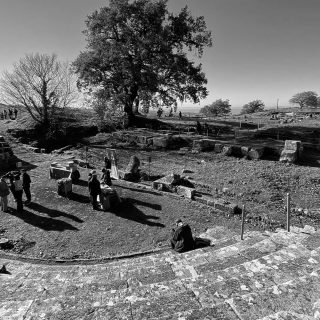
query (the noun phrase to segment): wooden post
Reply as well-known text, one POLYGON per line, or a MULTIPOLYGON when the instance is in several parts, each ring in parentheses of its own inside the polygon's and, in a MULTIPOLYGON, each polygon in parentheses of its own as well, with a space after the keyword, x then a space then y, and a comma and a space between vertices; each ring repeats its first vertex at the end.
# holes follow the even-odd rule
POLYGON ((88 146, 85 147, 86 157, 86 166, 87 168, 87 163, 88 163, 87 159, 88 147, 88 146))
POLYGON ((287 193, 287 231, 290 232, 290 193, 287 193))
POLYGON ((243 205, 242 208, 242 215, 241 230, 241 240, 243 240, 244 228, 245 212, 245 205, 243 205))
POLYGON ((149 182, 150 180, 150 170, 151 160, 151 156, 148 156, 149 170, 149 182))

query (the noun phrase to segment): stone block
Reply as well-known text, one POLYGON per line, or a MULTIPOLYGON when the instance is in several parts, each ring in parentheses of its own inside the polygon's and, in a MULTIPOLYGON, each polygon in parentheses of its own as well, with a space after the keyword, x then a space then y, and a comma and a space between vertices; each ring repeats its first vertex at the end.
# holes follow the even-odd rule
POLYGON ((245 146, 241 146, 241 154, 243 157, 247 157, 249 153, 250 149, 250 147, 245 146))
POLYGON ((180 180, 180 175, 175 174, 171 174, 169 175, 164 177, 153 182, 152 184, 152 188, 158 190, 168 191, 171 192, 175 191, 175 186, 177 186, 180 180))
POLYGON ((184 196, 186 198, 193 199, 196 191, 194 188, 191 188, 183 186, 177 186, 176 190, 177 194, 184 196))
POLYGON ((232 155, 232 146, 226 145, 224 146, 223 147, 221 152, 223 155, 230 156, 232 155))
POLYGON ((213 150, 215 146, 216 141, 215 140, 207 139, 201 139, 199 140, 194 140, 193 143, 193 149, 195 150, 204 151, 213 150))
POLYGON ((248 158, 252 160, 258 160, 263 156, 264 152, 264 147, 259 147, 255 148, 251 148, 249 152, 248 153, 248 158))
POLYGON ((40 149, 38 148, 33 147, 29 147, 30 151, 37 153, 40 153, 40 149))
POLYGON ((169 139, 171 138, 165 137, 156 137, 152 139, 152 143, 154 147, 161 148, 167 148, 169 145, 169 139))
POLYGON ((291 164, 295 163, 298 159, 298 152, 293 150, 283 150, 281 153, 279 161, 282 162, 291 163, 291 164))
POLYGON ((301 146, 301 141, 293 140, 286 140, 285 143, 284 149, 287 150, 299 151, 301 146))
POLYGON ((230 214, 236 214, 241 213, 241 211, 238 206, 237 204, 222 200, 223 199, 215 199, 214 202, 214 208, 225 213, 230 214))
POLYGON ((69 177, 71 173, 70 171, 65 169, 61 167, 50 167, 50 178, 57 179, 67 178, 69 177))
POLYGON ((216 143, 214 147, 214 152, 219 153, 221 153, 223 149, 224 145, 219 143, 216 143))

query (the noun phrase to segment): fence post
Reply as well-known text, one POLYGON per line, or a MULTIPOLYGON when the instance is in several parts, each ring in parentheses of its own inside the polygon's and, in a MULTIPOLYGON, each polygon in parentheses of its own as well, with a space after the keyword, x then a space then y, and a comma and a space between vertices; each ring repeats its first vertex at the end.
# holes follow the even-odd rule
POLYGON ((290 193, 287 193, 287 231, 290 232, 290 193))
POLYGON ((242 215, 241 230, 241 240, 243 240, 244 228, 245 212, 245 205, 243 205, 242 208, 242 215))

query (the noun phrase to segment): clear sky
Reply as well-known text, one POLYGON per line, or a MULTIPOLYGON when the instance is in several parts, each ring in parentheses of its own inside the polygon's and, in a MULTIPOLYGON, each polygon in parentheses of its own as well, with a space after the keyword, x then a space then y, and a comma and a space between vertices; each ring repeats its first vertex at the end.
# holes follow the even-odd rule
MULTIPOLYGON (((292 95, 300 91, 313 90, 320 94, 320 0, 169 0, 168 6, 171 11, 176 11, 187 4, 194 16, 205 15, 208 29, 212 30, 214 44, 212 48, 207 49, 202 60, 203 67, 208 79, 209 96, 201 105, 212 102, 218 98, 229 99, 233 107, 238 107, 254 99, 262 99, 269 108, 275 106, 278 98, 280 106, 285 106, 292 95)), ((109 2, 105 0, 0 0, 0 72, 11 67, 13 63, 26 53, 36 52, 45 53, 57 53, 60 59, 72 61, 85 46, 85 40, 82 32, 87 15, 109 2)))

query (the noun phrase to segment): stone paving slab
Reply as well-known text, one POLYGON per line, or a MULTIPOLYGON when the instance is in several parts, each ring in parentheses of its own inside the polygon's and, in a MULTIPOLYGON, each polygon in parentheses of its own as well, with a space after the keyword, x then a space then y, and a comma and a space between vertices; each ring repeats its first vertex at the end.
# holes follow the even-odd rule
POLYGON ((132 320, 149 319, 178 319, 265 320, 320 319, 320 250, 319 233, 305 228, 291 233, 280 231, 276 233, 249 233, 243 242, 236 236, 232 236, 230 241, 220 238, 221 247, 209 247, 182 254, 177 254, 170 251, 129 259, 125 259, 92 265, 55 265, 33 264, 3 258, 0 263, 5 263, 10 274, 0 274, 0 319, 128 319, 132 320))
POLYGON ((250 320, 254 320, 265 317, 273 313, 281 311, 288 311, 309 316, 313 316, 313 307, 316 300, 320 293, 320 278, 315 276, 311 277, 302 277, 280 285, 276 285, 259 292, 233 298, 230 302, 236 309, 238 314, 245 319, 250 320))
POLYGON ((313 317, 302 314, 300 314, 293 312, 282 311, 258 320, 315 320, 315 318, 313 317))

